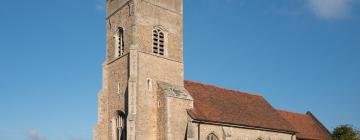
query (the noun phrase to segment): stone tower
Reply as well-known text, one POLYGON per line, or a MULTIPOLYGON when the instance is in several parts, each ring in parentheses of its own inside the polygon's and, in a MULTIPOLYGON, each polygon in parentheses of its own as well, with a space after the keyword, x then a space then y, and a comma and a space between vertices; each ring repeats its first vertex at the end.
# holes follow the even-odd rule
POLYGON ((107 34, 106 60, 103 65, 103 86, 99 94, 99 110, 97 126, 94 130, 94 140, 121 140, 125 139, 132 140, 184 140, 188 121, 188 117, 186 110, 192 108, 192 98, 183 87, 184 83, 183 60, 183 13, 182 0, 106 0, 107 5, 106 26, 107 34))

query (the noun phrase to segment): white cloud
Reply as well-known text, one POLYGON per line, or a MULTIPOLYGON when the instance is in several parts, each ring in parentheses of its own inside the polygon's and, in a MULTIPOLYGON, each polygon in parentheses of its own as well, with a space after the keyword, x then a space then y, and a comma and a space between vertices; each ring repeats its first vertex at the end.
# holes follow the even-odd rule
POLYGON ((32 139, 33 140, 46 140, 46 136, 42 134, 41 134, 35 129, 29 129, 27 132, 28 137, 32 139))
POLYGON ((351 12, 352 4, 352 0, 308 0, 308 2, 312 10, 318 17, 326 19, 337 19, 346 17, 350 16, 351 12))

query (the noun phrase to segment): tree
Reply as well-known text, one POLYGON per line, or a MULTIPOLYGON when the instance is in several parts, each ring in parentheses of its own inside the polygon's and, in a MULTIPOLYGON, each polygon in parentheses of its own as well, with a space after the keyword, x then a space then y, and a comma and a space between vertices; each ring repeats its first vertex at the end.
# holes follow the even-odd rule
POLYGON ((355 129, 353 126, 349 125, 341 125, 337 127, 333 130, 332 136, 333 140, 360 140, 360 134, 359 130, 355 129))

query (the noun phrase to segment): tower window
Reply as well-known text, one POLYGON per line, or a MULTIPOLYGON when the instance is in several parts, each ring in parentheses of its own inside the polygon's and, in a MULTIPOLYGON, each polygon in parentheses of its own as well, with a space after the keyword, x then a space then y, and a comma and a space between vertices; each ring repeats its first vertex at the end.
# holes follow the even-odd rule
POLYGON ((147 90, 150 91, 152 90, 152 83, 151 79, 147 79, 147 90))
POLYGON ((115 45, 115 57, 118 57, 123 55, 124 53, 124 32, 123 28, 119 27, 117 32, 115 36, 114 35, 115 45))
POLYGON ((155 54, 162 55, 162 57, 165 53, 165 34, 160 29, 156 29, 154 30, 153 31, 153 53, 155 54))

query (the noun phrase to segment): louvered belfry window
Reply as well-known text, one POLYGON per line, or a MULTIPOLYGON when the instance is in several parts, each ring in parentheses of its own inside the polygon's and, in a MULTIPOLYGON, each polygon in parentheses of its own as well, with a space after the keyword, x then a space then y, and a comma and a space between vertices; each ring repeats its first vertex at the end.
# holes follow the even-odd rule
POLYGON ((123 28, 119 27, 118 32, 118 44, 119 42, 118 46, 119 52, 118 51, 120 57, 121 56, 124 54, 124 48, 125 50, 124 45, 124 32, 123 28))
POLYGON ((160 29, 157 29, 153 30, 153 53, 159 55, 163 56, 165 53, 165 35, 160 29))
POLYGON ((115 52, 114 57, 117 58, 123 55, 124 55, 125 50, 124 37, 124 32, 123 28, 119 27, 116 34, 114 36, 114 43, 115 41, 114 48, 115 49, 114 52, 115 52))

